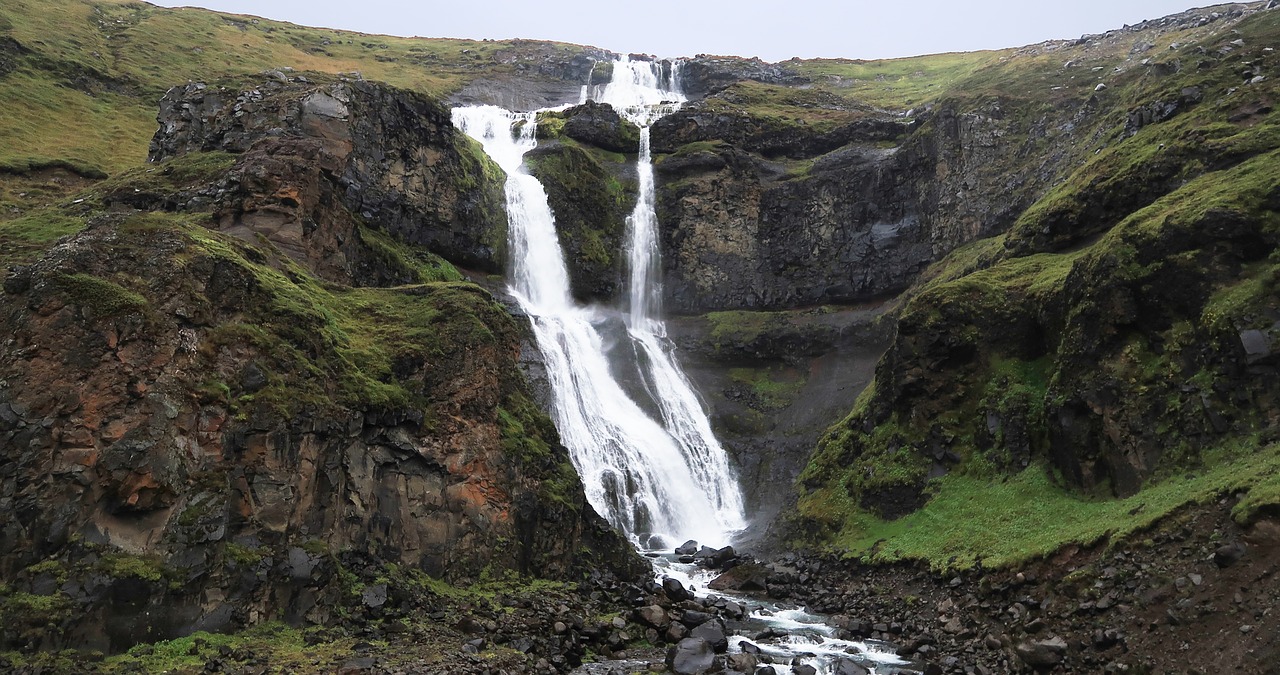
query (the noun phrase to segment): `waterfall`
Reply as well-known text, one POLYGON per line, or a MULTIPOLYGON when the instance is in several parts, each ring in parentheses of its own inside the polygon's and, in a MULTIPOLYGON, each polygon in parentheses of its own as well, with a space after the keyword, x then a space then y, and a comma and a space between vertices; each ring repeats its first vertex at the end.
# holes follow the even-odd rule
POLYGON ((491 106, 455 108, 453 124, 478 141, 508 175, 505 187, 512 263, 510 291, 528 315, 544 358, 552 392, 553 417, 594 508, 642 548, 667 548, 686 539, 722 544, 745 525, 741 493, 725 452, 715 438, 703 406, 676 361, 660 317, 658 245, 653 173, 649 145, 649 125, 685 100, 675 89, 677 67, 664 73, 660 63, 616 61, 611 82, 603 87, 590 87, 590 97, 609 104, 642 129, 638 167, 640 195, 628 222, 630 270, 626 326, 646 389, 662 419, 655 419, 625 390, 611 370, 605 343, 598 328, 608 319, 607 312, 573 303, 567 270, 544 187, 523 166, 524 155, 535 147, 536 113, 515 113, 491 106))

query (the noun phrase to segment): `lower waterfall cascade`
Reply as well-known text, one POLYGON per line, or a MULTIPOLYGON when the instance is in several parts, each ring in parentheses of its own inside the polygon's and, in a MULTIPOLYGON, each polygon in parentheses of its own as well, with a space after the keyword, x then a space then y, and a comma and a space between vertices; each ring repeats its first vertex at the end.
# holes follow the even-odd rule
MULTIPOLYGON (((605 86, 584 86, 581 99, 606 103, 640 129, 637 204, 627 220, 628 285, 623 317, 633 362, 626 366, 639 373, 648 401, 638 402, 612 371, 609 345, 600 328, 617 316, 611 309, 576 305, 570 292, 569 276, 545 189, 524 165, 524 156, 536 147, 537 112, 513 112, 494 106, 455 107, 451 116, 456 127, 475 139, 508 176, 505 187, 511 266, 509 291, 528 317, 545 365, 551 391, 553 419, 584 485, 589 504, 653 560, 656 575, 676 579, 703 599, 710 574, 672 553, 686 539, 724 547, 746 526, 742 493, 726 453, 712 431, 710 420, 690 381, 678 365, 661 316, 660 265, 654 177, 650 146, 651 124, 686 101, 678 89, 679 63, 622 59, 614 62, 612 81, 605 86)), ((830 672, 841 659, 855 658, 874 673, 911 671, 886 645, 837 639, 836 630, 802 609, 721 594, 752 608, 740 630, 768 628, 788 635, 784 641, 760 647, 774 659, 774 672, 785 675, 795 666, 808 665, 820 673, 830 672)), ((729 641, 736 652, 745 638, 737 634, 729 641)))

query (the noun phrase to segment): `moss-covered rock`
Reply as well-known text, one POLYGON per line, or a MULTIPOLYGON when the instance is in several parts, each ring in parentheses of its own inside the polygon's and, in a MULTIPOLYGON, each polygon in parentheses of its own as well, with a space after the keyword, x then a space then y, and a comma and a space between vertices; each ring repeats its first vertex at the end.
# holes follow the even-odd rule
MULTIPOLYGON (((484 232, 466 232, 467 247, 431 226, 469 212, 501 178, 451 126, 435 101, 373 84, 277 85, 244 122, 218 116, 194 117, 156 142, 170 149, 221 147, 231 154, 199 151, 123 173, 17 230, 29 242, 0 295, 0 327, 9 338, 0 349, 0 498, 19 514, 0 525, 0 575, 7 579, 36 562, 62 560, 77 584, 55 587, 54 599, 5 601, 0 642, 15 647, 55 648, 72 642, 111 651, 200 629, 229 630, 268 615, 328 624, 346 611, 331 590, 340 570, 316 548, 373 566, 402 565, 448 580, 473 577, 482 569, 568 579, 595 570, 629 575, 642 568, 638 556, 591 510, 552 423, 536 406, 517 363, 523 332, 503 305, 461 275, 451 261, 474 265, 484 232), (383 129, 375 158, 360 137, 369 129, 383 129), (75 231, 51 247, 44 230, 75 231), (408 230, 411 213, 426 219, 408 230)), ((27 574, 20 592, 47 597, 47 583, 27 574)), ((215 108, 229 94, 182 90, 215 108)))
POLYGON ((627 168, 620 162, 602 161, 598 154, 571 142, 544 143, 526 156, 531 173, 541 181, 547 194, 549 203, 556 217, 557 231, 568 268, 572 293, 581 301, 607 302, 616 299, 625 281, 627 217, 635 200, 634 186, 629 180, 626 184, 618 178, 627 168))
POLYGON ((537 135, 542 139, 568 138, 612 153, 634 154, 639 151, 640 132, 635 125, 621 117, 610 105, 592 101, 560 111, 550 111, 539 113, 537 135))

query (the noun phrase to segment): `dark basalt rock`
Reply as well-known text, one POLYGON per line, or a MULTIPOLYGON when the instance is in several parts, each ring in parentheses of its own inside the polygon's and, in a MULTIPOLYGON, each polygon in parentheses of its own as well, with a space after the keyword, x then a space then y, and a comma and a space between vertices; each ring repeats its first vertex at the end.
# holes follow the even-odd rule
POLYGON ((692 637, 682 640, 668 649, 666 660, 667 667, 674 673, 678 675, 699 675, 710 671, 715 661, 715 652, 707 641, 700 638, 692 637))
POLYGON ((561 132, 565 137, 615 153, 634 154, 639 151, 639 128, 623 119, 619 115, 610 105, 593 101, 588 102, 556 114, 565 120, 561 132))
MULTIPOLYGON (((273 78, 240 90, 189 85, 168 92, 152 158, 209 150, 233 151, 234 161, 188 191, 200 199, 116 202, 110 193, 88 227, 8 277, 0 323, 0 500, 15 516, 0 522, 0 574, 8 581, 36 562, 56 563, 68 581, 51 596, 49 611, 29 612, 0 628, 0 650, 74 646, 110 652, 199 630, 237 630, 257 615, 324 625, 336 619, 340 603, 381 617, 405 603, 405 587, 378 580, 392 565, 449 580, 471 578, 483 567, 546 576, 635 575, 648 567, 588 506, 549 421, 528 402, 531 393, 517 365, 522 329, 486 291, 468 283, 420 284, 391 247, 426 256, 425 242, 459 262, 501 269, 500 249, 484 244, 485 231, 503 238, 500 183, 433 99, 366 82, 293 82, 273 78), (441 339, 435 351, 387 345, 385 378, 411 394, 400 401, 346 380, 369 374, 338 362, 323 305, 329 293, 353 293, 360 286, 393 286, 384 299, 410 309, 383 325, 399 331, 421 318, 415 344, 441 339), (542 446, 532 455, 504 444, 501 410, 542 446), (350 595, 339 567, 363 581, 350 595)), ((48 577, 21 578, 23 591, 50 591, 48 577)))
POLYGON ((708 111, 695 105, 658 120, 653 129, 653 147, 660 155, 656 164, 666 300, 673 312, 688 313, 736 309, 773 310, 822 304, 863 302, 903 290, 929 264, 957 246, 1005 230, 1044 187, 1048 172, 1042 167, 1023 167, 1016 178, 1000 171, 1001 138, 1014 133, 1014 122, 1004 117, 997 101, 989 109, 964 113, 945 106, 908 118, 872 112, 833 128, 772 124, 744 115, 708 111), (811 165, 797 176, 780 161, 807 161, 811 165))
MULTIPOLYGON (((297 155, 284 166, 269 163, 239 179, 281 183, 282 176, 315 168, 338 180, 330 197, 360 218, 375 224, 402 241, 424 246, 458 264, 497 273, 504 269, 506 240, 502 174, 451 123, 449 110, 437 101, 423 95, 372 82, 340 80, 326 85, 314 84, 321 76, 314 76, 306 82, 283 82, 271 77, 244 89, 193 84, 169 90, 161 101, 157 119, 160 127, 151 143, 149 160, 155 162, 189 152, 219 150, 244 154, 267 140, 276 146, 266 150, 267 156, 297 155)), ((244 220, 248 210, 266 211, 265 205, 247 204, 223 217, 223 229, 235 226, 226 219, 244 220)), ((291 197, 287 178, 275 198, 288 210, 291 197)))

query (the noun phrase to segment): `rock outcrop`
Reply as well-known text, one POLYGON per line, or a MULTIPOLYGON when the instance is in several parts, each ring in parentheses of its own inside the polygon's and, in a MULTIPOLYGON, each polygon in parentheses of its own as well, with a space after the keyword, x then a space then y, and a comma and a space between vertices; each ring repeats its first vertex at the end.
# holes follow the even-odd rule
POLYGON ((560 577, 592 568, 629 574, 641 563, 592 510, 550 420, 534 406, 517 362, 523 330, 488 293, 465 281, 437 251, 463 264, 500 266, 499 250, 478 237, 502 231, 502 216, 483 201, 496 179, 460 138, 437 103, 421 96, 370 83, 293 81, 232 91, 190 86, 171 92, 162 111, 153 167, 114 179, 67 209, 66 217, 88 218, 89 227, 8 274, 0 306, 0 462, 0 505, 13 516, 0 527, 0 575, 6 578, 39 564, 59 581, 27 590, 57 609, 42 636, 4 632, 4 645, 51 648, 71 643, 112 650, 200 629, 221 630, 267 620, 326 622, 342 592, 343 565, 405 566, 444 580, 473 579, 484 569, 560 577))
MULTIPOLYGON (((295 257, 309 246, 304 258, 331 265, 340 243, 316 241, 314 216, 298 210, 300 204, 324 200, 330 213, 339 204, 354 217, 374 224, 401 242, 423 246, 457 264, 499 274, 505 267, 506 234, 501 170, 451 124, 449 110, 429 97, 370 82, 341 80, 320 84, 329 78, 312 75, 313 84, 266 78, 247 88, 192 84, 170 90, 160 102, 159 130, 152 141, 149 160, 157 162, 188 152, 255 152, 255 161, 237 174, 257 201, 224 201, 219 216, 220 229, 260 233, 295 257), (295 194, 324 187, 325 194, 295 194)), ((334 235, 346 239, 346 231, 334 235)))
POLYGON ((777 310, 820 304, 860 302, 900 292, 911 284, 925 267, 959 245, 1007 229, 1043 188, 1052 171, 1038 164, 1009 167, 1008 153, 1019 151, 1007 139, 1027 134, 1018 121, 1007 118, 999 100, 975 108, 947 103, 908 119, 868 113, 851 122, 827 129, 771 123, 740 115, 706 112, 695 106, 661 120, 655 128, 655 149, 668 154, 657 163, 667 301, 674 312, 698 312, 732 309, 777 310))

